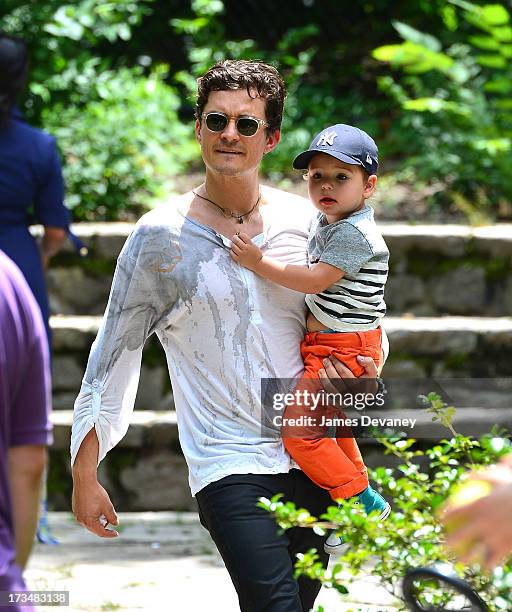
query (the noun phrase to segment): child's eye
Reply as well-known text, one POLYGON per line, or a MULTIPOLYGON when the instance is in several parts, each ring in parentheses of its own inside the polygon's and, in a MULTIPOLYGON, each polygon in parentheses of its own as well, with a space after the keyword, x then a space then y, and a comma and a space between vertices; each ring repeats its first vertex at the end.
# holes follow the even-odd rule
POLYGON ((345 174, 341 173, 336 176, 336 179, 341 182, 346 180, 347 178, 347 176, 345 174))
POLYGON ((322 177, 321 173, 317 172, 316 172, 311 175, 310 176, 312 180, 321 180, 322 178, 322 177))

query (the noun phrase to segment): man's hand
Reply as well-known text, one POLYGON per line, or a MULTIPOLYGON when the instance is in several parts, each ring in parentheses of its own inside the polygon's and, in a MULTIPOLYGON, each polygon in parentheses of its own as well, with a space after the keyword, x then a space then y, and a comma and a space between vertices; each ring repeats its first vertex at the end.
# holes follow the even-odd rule
POLYGON ((358 393, 373 394, 377 392, 378 388, 376 380, 379 374, 376 364, 371 357, 361 356, 356 357, 358 361, 366 372, 361 377, 356 378, 352 371, 336 358, 332 356, 323 360, 324 368, 318 371, 321 384, 324 390, 329 393, 358 393))
POLYGON ((83 440, 76 457, 72 472, 73 480, 72 510, 78 523, 82 525, 99 537, 108 538, 116 537, 120 534, 116 530, 106 528, 108 524, 117 525, 118 521, 116 512, 105 489, 100 484, 97 479, 96 470, 99 447, 97 435, 93 427, 88 433, 83 440))
POLYGON ((255 245, 252 242, 248 235, 244 233, 241 233, 233 236, 232 240, 231 255, 234 260, 241 265, 250 270, 254 270, 257 265, 263 256, 262 251, 255 245))
POLYGON ((120 534, 112 529, 107 529, 107 524, 118 525, 119 521, 114 507, 111 502, 108 493, 95 478, 82 479, 79 475, 74 475, 74 482, 72 502, 72 510, 78 523, 85 527, 94 534, 104 538, 112 538, 116 537, 120 534))

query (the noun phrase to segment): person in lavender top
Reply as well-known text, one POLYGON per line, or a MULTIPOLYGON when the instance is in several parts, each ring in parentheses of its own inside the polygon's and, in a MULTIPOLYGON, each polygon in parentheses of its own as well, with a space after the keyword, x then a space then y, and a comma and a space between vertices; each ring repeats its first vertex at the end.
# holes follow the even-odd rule
MULTIPOLYGON (((52 442, 51 426, 49 421, 50 401, 50 379, 48 345, 45 329, 40 310, 32 293, 20 270, 4 253, 0 250, 0 593, 27 590, 21 573, 28 560, 36 531, 41 484, 46 462, 46 446, 52 442)), ((33 610, 31 606, 8 605, 0 601, 0 611, 12 612, 33 610)))

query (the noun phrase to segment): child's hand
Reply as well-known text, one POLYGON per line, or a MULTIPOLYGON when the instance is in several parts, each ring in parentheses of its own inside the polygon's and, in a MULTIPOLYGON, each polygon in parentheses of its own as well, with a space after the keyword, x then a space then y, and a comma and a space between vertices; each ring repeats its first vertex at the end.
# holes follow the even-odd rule
POLYGON ((253 244, 247 234, 243 233, 234 235, 232 239, 231 255, 233 259, 241 265, 253 271, 263 256, 260 248, 253 244))

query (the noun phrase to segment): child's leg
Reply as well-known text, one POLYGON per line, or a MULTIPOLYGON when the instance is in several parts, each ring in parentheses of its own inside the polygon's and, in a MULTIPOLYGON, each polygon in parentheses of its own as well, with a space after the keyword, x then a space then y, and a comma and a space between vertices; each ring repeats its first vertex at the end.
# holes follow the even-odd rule
MULTIPOLYGON (((367 332, 361 332, 357 333, 359 341, 360 354, 372 357, 378 369, 381 362, 382 353, 381 342, 381 328, 367 332)), ((357 469, 361 470, 366 468, 356 440, 351 431, 338 429, 336 441, 338 445, 352 462, 357 469)), ((353 373, 356 368, 362 368, 353 356, 351 351, 347 357, 343 350, 334 353, 353 373)))
MULTIPOLYGON (((340 437, 341 444, 335 439, 326 437, 326 428, 316 424, 305 428, 283 428, 283 441, 288 451, 307 475, 319 486, 328 490, 333 499, 348 498, 361 492, 368 487, 367 472, 356 442, 353 437, 340 437)), ((368 354, 368 345, 361 346, 361 340, 357 334, 330 334, 308 333, 301 347, 305 365, 305 372, 296 390, 312 389, 318 392, 320 388, 317 370, 323 368, 322 360, 331 354, 343 360, 346 365, 360 374, 361 367, 355 358, 360 354, 368 354)), ((300 416, 311 416, 312 412, 309 406, 301 406, 293 405, 285 411, 285 419, 296 418, 300 416)), ((340 419, 345 417, 340 410, 331 411, 327 413, 340 419)), ((315 416, 318 422, 320 416, 317 409, 315 416)), ((375 358, 375 352, 369 355, 375 358)))

